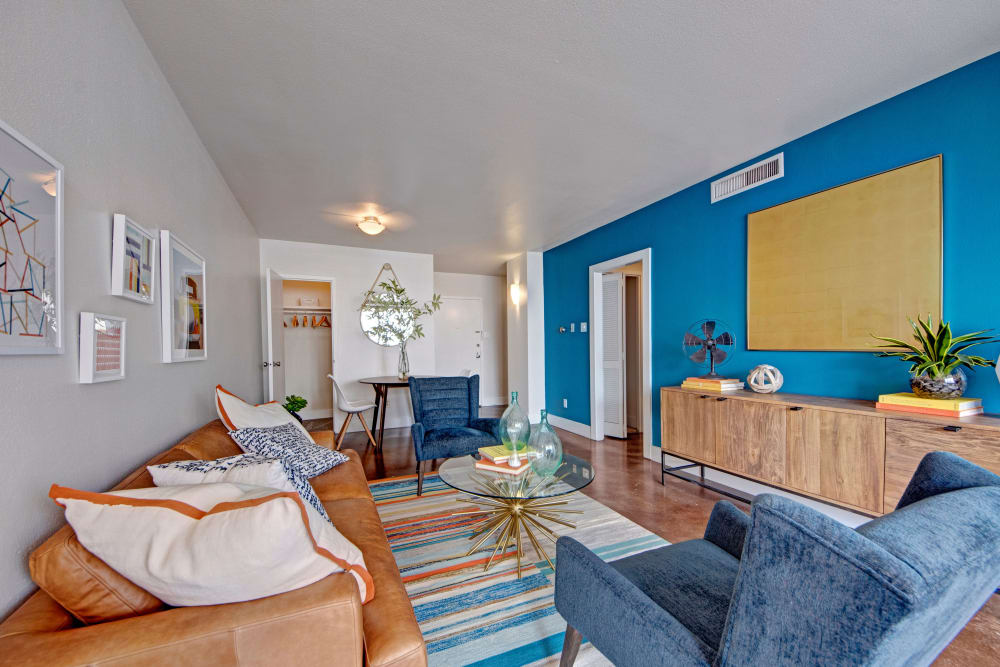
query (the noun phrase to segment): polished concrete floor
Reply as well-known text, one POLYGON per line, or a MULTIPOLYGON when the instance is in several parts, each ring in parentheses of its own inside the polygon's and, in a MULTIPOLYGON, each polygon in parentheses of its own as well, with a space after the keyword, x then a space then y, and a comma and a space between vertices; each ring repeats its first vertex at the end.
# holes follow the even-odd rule
MULTIPOLYGON (((701 537, 713 504, 724 497, 694 484, 668 477, 665 484, 661 485, 657 463, 643 458, 640 438, 635 434, 627 440, 608 439, 598 442, 559 430, 566 451, 593 462, 596 469, 595 481, 584 489, 584 493, 671 542, 701 537)), ((941 666, 1000 665, 1000 595, 994 595, 938 659, 935 664, 941 666)), ((415 473, 415 462, 409 429, 386 429, 381 456, 374 451, 363 432, 348 433, 342 446, 360 452, 369 480, 415 473)), ((332 429, 328 419, 306 422, 310 430, 332 429)), ((499 408, 483 408, 483 416, 499 416, 499 408)), ((749 506, 736 502, 746 512, 749 506)))

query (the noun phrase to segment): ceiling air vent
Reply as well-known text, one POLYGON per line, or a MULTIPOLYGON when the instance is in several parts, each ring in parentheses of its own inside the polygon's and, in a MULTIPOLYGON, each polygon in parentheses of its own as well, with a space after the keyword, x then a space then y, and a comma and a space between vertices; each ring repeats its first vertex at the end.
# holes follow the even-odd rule
POLYGON ((783 152, 749 166, 731 174, 711 182, 711 204, 729 197, 772 180, 783 177, 784 173, 783 152))

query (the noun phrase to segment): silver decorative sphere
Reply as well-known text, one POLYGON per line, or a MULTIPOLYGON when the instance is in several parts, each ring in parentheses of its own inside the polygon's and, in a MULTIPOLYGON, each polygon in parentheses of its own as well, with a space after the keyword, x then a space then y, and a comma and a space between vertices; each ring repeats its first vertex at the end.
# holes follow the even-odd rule
POLYGON ((783 377, 780 371, 776 367, 766 364, 760 364, 751 370, 747 378, 747 383, 754 392, 767 394, 777 392, 781 387, 783 383, 783 377))

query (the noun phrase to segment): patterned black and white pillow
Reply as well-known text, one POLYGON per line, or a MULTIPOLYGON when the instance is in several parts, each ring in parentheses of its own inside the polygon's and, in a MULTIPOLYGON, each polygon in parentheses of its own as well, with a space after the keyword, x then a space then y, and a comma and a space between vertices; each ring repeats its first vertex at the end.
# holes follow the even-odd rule
POLYGON ((251 427, 230 431, 229 434, 241 449, 246 453, 281 459, 291 468, 307 478, 312 478, 348 460, 344 454, 315 444, 308 439, 297 426, 289 423, 277 426, 265 427, 251 427))
POLYGON ((243 454, 212 460, 187 460, 147 466, 157 487, 227 482, 246 484, 296 492, 322 516, 329 521, 328 514, 307 478, 279 457, 269 457, 256 454, 243 454))

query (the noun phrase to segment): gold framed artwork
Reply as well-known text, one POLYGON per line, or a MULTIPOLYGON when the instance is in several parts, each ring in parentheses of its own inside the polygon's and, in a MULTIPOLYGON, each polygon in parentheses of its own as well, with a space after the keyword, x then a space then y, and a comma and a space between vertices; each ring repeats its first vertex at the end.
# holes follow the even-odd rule
POLYGON ((942 157, 938 155, 749 214, 747 218, 747 348, 753 350, 871 351, 871 332, 907 340, 912 333, 906 318, 929 314, 936 319, 942 314, 942 157))

